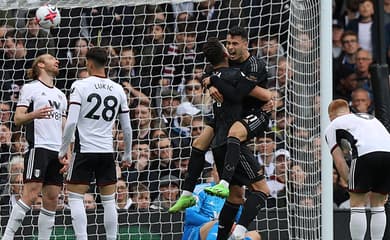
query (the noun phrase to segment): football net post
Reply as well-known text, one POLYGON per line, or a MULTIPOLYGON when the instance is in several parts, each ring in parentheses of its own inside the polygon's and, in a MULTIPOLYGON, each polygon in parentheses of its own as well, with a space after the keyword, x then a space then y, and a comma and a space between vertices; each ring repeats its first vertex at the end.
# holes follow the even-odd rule
MULTIPOLYGON (((214 9, 207 10, 208 5, 199 0, 176 5, 179 1, 156 1, 150 2, 138 0, 126 1, 117 0, 101 1, 51 1, 61 9, 61 24, 50 31, 40 29, 36 35, 28 21, 34 16, 29 13, 47 1, 5 1, 0 3, 1 35, 16 29, 18 33, 9 37, 15 41, 3 41, 1 99, 10 106, 13 115, 20 86, 26 82, 25 70, 38 53, 50 52, 61 62, 60 74, 56 79, 56 86, 68 94, 71 84, 85 75, 85 50, 92 45, 106 47, 111 54, 107 73, 115 82, 130 81, 135 90, 143 93, 149 100, 148 107, 157 115, 150 115, 148 120, 159 121, 163 94, 167 85, 174 85, 183 100, 188 100, 185 84, 187 78, 196 78, 193 74, 198 66, 204 71, 205 62, 200 53, 200 46, 210 36, 217 36, 224 41, 229 27, 239 24, 248 28, 250 51, 265 61, 270 75, 270 86, 280 92, 278 98, 284 104, 275 110, 273 128, 277 133, 277 143, 290 151, 291 157, 283 174, 285 187, 277 195, 275 204, 264 210, 250 227, 257 229, 265 239, 320 239, 321 213, 320 118, 319 105, 320 77, 319 0, 293 0, 271 1, 252 0, 232 1, 216 1, 214 9), (194 20, 184 19, 184 28, 174 20, 181 11, 187 12, 194 20), (178 53, 178 47, 171 44, 183 37, 187 40, 185 53, 178 53), (130 70, 125 71, 126 57, 130 59, 130 70), (155 26, 161 27, 166 33, 159 35, 155 26), (120 56, 129 48, 133 50, 126 55, 120 56), (283 60, 286 71, 281 75, 283 60), (193 6, 201 6, 199 10, 193 6), (180 30, 182 34, 174 33, 180 30)), ((129 239, 129 236, 138 239, 181 239, 183 215, 168 215, 165 210, 122 210, 119 215, 120 239, 129 239)), ((11 119, 4 117, 2 121, 2 133, 7 133, 2 143, 0 183, 2 233, 14 198, 20 189, 16 188, 17 178, 8 174, 11 159, 19 155, 25 142, 23 131, 12 127, 11 119)), ((57 211, 55 236, 71 239, 73 234, 69 212, 66 207, 66 190, 60 198, 64 206, 57 211)), ((103 216, 98 199, 98 208, 88 211, 88 232, 91 239, 104 237, 103 216)), ((32 211, 27 217, 17 235, 21 239, 37 238, 37 212, 32 211)), ((186 136, 178 134, 172 139, 174 150, 179 151, 186 136)), ((210 102, 196 102, 204 118, 210 108, 210 102)), ((142 102, 144 98, 131 89, 133 103, 142 102)), ((184 159, 180 153, 176 157, 179 166, 184 159)), ((135 121, 133 127, 138 130, 141 126, 141 121, 135 121)), ((148 177, 160 171, 143 171, 148 177)), ((159 189, 153 188, 150 195, 159 195, 159 189)), ((150 180, 146 185, 158 184, 158 180, 150 180)), ((160 128, 161 124, 149 125, 154 129, 160 128)), ((152 154, 157 152, 150 144, 152 154)))

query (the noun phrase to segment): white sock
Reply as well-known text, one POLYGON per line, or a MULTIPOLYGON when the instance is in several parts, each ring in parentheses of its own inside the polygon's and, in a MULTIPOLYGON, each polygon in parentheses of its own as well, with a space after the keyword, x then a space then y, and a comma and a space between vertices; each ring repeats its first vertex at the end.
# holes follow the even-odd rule
POLYGON ((87 240, 87 218, 85 209, 84 204, 84 196, 85 195, 76 193, 70 192, 69 191, 68 203, 70 207, 72 220, 73 229, 74 229, 77 240, 87 240))
POLYGON ((222 184, 224 187, 229 188, 229 183, 225 180, 221 180, 220 179, 219 184, 222 184))
POLYGON ((353 207, 352 209, 351 207, 350 227, 350 232, 352 240, 364 240, 365 232, 366 234, 367 223, 365 209, 364 207, 353 207))
POLYGON ((245 233, 246 235, 247 230, 244 226, 237 224, 232 234, 235 238, 236 239, 244 239, 245 237, 245 233))
POLYGON ((183 190, 181 196, 192 196, 193 193, 189 191, 185 190, 183 190))
POLYGON ((115 194, 111 194, 113 195, 101 195, 102 204, 104 209, 104 225, 105 227, 107 240, 115 240, 117 237, 118 219, 118 215, 115 204, 115 194))
POLYGON ((13 205, 10 217, 7 224, 6 229, 4 233, 3 240, 12 240, 14 239, 14 235, 15 233, 21 225, 24 218, 26 214, 31 208, 20 199, 13 205))
POLYGON ((372 207, 371 210, 371 223, 370 221, 371 239, 374 240, 382 240, 385 231, 386 225, 386 216, 385 212, 384 207, 372 207))
POLYGON ((38 240, 46 240, 50 239, 51 233, 54 225, 55 219, 55 211, 51 211, 47 210, 42 207, 38 218, 38 240))

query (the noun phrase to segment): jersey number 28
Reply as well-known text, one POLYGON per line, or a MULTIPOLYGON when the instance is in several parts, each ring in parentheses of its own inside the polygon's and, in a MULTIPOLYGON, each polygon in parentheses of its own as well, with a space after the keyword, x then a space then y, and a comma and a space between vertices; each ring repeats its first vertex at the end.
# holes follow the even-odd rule
MULTIPOLYGON (((103 99, 103 105, 104 107, 102 111, 101 117, 106 121, 111 121, 116 115, 116 113, 115 113, 118 102, 117 98, 113 96, 108 96, 103 99)), ((88 96, 87 101, 92 103, 93 99, 96 99, 96 103, 92 108, 85 116, 85 118, 88 118, 98 120, 100 119, 100 116, 94 113, 98 110, 102 103, 102 99, 100 95, 96 93, 93 93, 88 96)))

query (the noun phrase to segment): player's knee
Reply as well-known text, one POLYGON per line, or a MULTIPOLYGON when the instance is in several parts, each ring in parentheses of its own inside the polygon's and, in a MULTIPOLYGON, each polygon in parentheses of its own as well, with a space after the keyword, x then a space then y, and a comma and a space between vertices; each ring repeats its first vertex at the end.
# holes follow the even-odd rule
POLYGON ((265 180, 265 179, 258 181, 254 183, 253 182, 251 186, 252 190, 252 191, 257 192, 261 192, 265 194, 267 196, 271 195, 270 194, 270 190, 265 180))
POLYGON ((192 147, 196 148, 202 151, 206 151, 206 150, 208 146, 204 146, 207 144, 205 144, 198 138, 197 138, 193 141, 192 146, 192 147))
POLYGON ((241 122, 235 122, 229 130, 228 135, 228 137, 234 137, 240 139, 241 142, 246 140, 247 136, 247 132, 246 129, 241 122))

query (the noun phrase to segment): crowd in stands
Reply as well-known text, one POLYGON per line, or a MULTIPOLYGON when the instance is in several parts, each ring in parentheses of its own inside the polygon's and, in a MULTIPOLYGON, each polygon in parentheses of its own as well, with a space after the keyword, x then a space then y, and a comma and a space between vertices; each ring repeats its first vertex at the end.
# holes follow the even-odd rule
MULTIPOLYGON (((12 119, 20 88, 32 79, 27 79, 26 74, 36 56, 42 53, 51 53, 61 62, 60 74, 56 80, 56 86, 68 94, 72 83, 88 76, 85 66, 85 54, 91 46, 104 46, 110 54, 106 75, 114 81, 122 84, 128 96, 133 134, 132 158, 134 164, 130 166, 117 164, 117 209, 150 210, 168 210, 180 194, 180 185, 187 172, 191 143, 201 132, 205 123, 212 115, 212 98, 202 87, 202 78, 207 66, 201 53, 202 45, 207 37, 216 36, 224 42, 229 28, 239 25, 248 27, 251 53, 259 57, 267 64, 268 75, 268 87, 273 91, 276 103, 270 119, 270 131, 250 141, 255 156, 264 167, 264 173, 271 189, 271 196, 267 207, 283 207, 290 203, 312 207, 318 203, 319 188, 303 189, 314 169, 306 166, 289 146, 285 132, 292 132, 293 136, 309 139, 307 144, 299 147, 310 152, 316 161, 320 160, 320 140, 318 128, 312 134, 311 129, 287 129, 294 124, 294 116, 286 114, 288 107, 285 103, 289 80, 294 79, 295 72, 286 52, 287 38, 286 34, 288 14, 283 3, 269 10, 267 6, 260 7, 261 1, 251 0, 237 1, 207 1, 170 4, 61 9, 62 20, 60 26, 49 31, 41 28, 34 18, 34 10, 10 10, 1 14, 8 17, 0 18, 0 79, 0 141, 1 145, 0 162, 0 208, 7 208, 20 197, 23 167, 23 154, 27 147, 23 129, 18 129, 13 123, 12 119)), ((373 60, 373 50, 376 46, 373 31, 374 2, 370 0, 335 0, 333 20, 333 70, 334 98, 343 98, 349 101, 353 111, 373 113, 373 96, 370 79, 369 67, 373 60)), ((334 170, 335 204, 338 207, 349 198, 345 191, 346 184, 340 180, 338 173, 334 170)), ((115 128, 113 140, 116 148, 116 159, 120 160, 124 149, 123 134, 119 128, 115 128)), ((85 205, 88 210, 100 207, 92 186, 90 194, 85 195, 85 205)), ((390 0, 385 0, 385 34, 390 36, 390 0)), ((209 179, 213 160, 212 154, 208 151, 203 179, 209 179)), ((319 117, 319 95, 315 95, 312 100, 314 111, 312 118, 319 117)), ((301 50, 309 49, 313 46, 303 33, 301 50)), ((60 209, 67 208, 66 186, 64 186, 60 209)))

